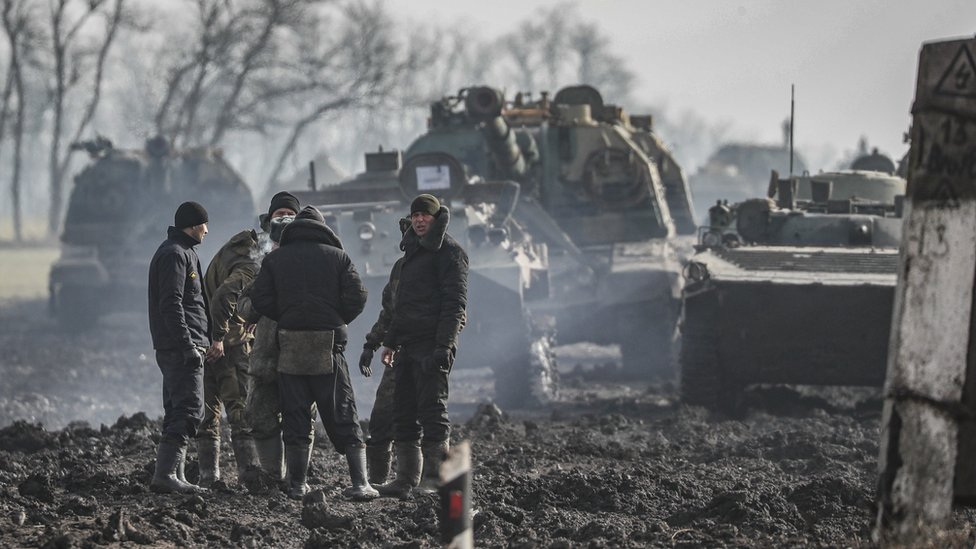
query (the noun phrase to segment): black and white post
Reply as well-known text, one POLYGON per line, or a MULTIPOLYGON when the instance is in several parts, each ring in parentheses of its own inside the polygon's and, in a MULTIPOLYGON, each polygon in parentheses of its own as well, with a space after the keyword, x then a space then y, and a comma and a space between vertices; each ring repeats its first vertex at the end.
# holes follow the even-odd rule
POLYGON ((448 457, 441 466, 440 471, 441 484, 438 490, 441 502, 440 517, 440 526, 444 547, 455 549, 470 549, 474 547, 471 510, 471 498, 472 482, 470 445, 466 440, 451 449, 448 457))
POLYGON ((973 431, 973 406, 976 395, 976 370, 969 364, 976 359, 973 316, 976 273, 976 62, 976 38, 927 43, 921 49, 913 114, 905 220, 893 314, 880 447, 877 537, 881 543, 909 544, 947 526, 954 498, 976 494, 975 471, 971 471, 976 445, 965 434, 973 431))

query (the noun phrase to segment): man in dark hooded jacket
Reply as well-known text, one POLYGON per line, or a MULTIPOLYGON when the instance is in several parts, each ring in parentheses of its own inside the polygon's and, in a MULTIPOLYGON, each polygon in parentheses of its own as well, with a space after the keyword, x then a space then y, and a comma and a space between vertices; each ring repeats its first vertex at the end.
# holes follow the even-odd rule
POLYGON ((392 313, 383 339, 382 362, 393 368, 395 378, 394 403, 395 409, 394 422, 397 462, 396 479, 377 487, 381 494, 403 497, 420 484, 419 491, 430 492, 436 490, 440 466, 449 449, 450 422, 447 414, 448 378, 457 349, 457 338, 465 322, 467 295, 468 258, 466 252, 447 232, 450 219, 449 211, 433 195, 421 194, 412 201, 410 212, 411 227, 405 232, 400 247, 405 253, 394 265, 390 281, 398 281, 392 293, 392 313), (421 484, 421 455, 423 459, 423 480, 421 484))
POLYGON ((200 262, 195 249, 208 232, 208 215, 204 207, 195 202, 183 202, 176 211, 174 223, 168 230, 168 238, 159 246, 150 263, 148 287, 149 324, 157 362, 163 377, 163 397, 164 415, 161 438, 158 445, 155 472, 150 485, 153 491, 186 493, 204 490, 186 481, 183 473, 188 440, 195 436, 204 414, 203 393, 204 356, 210 344, 210 321, 200 262))
POLYGON ((252 305, 256 311, 278 323, 278 378, 285 457, 289 479, 289 496, 299 500, 308 490, 306 480, 312 442, 308 429, 314 402, 317 406, 327 433, 337 451, 347 456, 353 486, 342 493, 348 498, 370 499, 379 495, 367 482, 365 448, 347 365, 343 353, 346 342, 345 326, 361 313, 366 303, 366 290, 348 255, 343 251, 341 243, 317 209, 308 205, 283 231, 279 247, 266 256, 250 293, 252 305))

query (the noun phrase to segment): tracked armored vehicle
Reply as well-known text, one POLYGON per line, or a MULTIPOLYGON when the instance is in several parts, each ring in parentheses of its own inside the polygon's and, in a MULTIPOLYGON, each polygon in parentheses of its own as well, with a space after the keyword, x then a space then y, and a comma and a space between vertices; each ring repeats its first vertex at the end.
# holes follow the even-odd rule
POLYGON ((694 234, 693 205, 686 181, 678 164, 651 129, 650 116, 630 117, 619 107, 605 104, 598 91, 588 86, 573 86, 533 101, 519 94, 509 103, 500 91, 486 87, 470 87, 432 104, 429 131, 414 141, 405 153, 407 161, 418 155, 434 152, 449 154, 460 161, 469 176, 486 180, 511 179, 522 187, 512 218, 549 251, 550 299, 532 309, 555 319, 560 344, 584 341, 620 345, 625 370, 645 376, 650 372, 668 374, 672 367, 672 348, 680 294, 680 267, 675 245, 678 234, 694 234))
POLYGON ((203 149, 172 150, 163 138, 152 138, 141 151, 117 149, 105 139, 75 144, 72 148, 88 151, 92 161, 75 177, 61 237, 61 255, 51 268, 49 279, 49 307, 66 329, 79 329, 91 326, 101 315, 114 311, 141 310, 145 309, 148 265, 155 249, 165 237, 166 227, 173 224, 173 215, 180 202, 191 200, 202 203, 210 213, 209 233, 198 251, 203 265, 234 234, 250 225, 255 211, 250 191, 241 178, 224 160, 219 150, 203 149))
POLYGON ((316 205, 339 235, 370 293, 365 312, 349 329, 350 346, 357 349, 380 312, 382 291, 395 261, 402 255, 400 221, 409 214, 409 203, 419 192, 435 193, 451 212, 449 232, 467 251, 469 258, 468 298, 468 322, 460 336, 460 351, 455 368, 491 367, 495 378, 496 400, 505 405, 519 406, 548 403, 558 397, 558 375, 552 350, 554 330, 547 320, 532 314, 532 307, 549 299, 548 259, 545 245, 536 243, 512 215, 521 194, 518 182, 469 180, 462 165, 452 156, 442 153, 415 154, 403 165, 400 151, 367 153, 365 172, 337 185, 305 192, 294 192, 301 202, 316 205))
POLYGON ((905 180, 887 173, 851 170, 781 180, 773 173, 769 197, 734 203, 721 202, 710 208, 710 224, 701 231, 697 253, 685 267, 686 284, 683 290, 682 348, 680 355, 682 397, 685 402, 728 412, 738 409, 743 389, 750 384, 881 385, 884 380, 901 230, 905 180))

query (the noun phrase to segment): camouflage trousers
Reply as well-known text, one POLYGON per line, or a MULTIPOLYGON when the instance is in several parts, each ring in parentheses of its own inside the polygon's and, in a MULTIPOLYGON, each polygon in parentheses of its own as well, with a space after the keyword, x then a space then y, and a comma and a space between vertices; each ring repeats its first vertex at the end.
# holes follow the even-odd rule
POLYGON ((246 342, 239 345, 227 346, 223 357, 216 361, 206 364, 204 370, 204 400, 205 408, 203 421, 198 431, 197 438, 220 440, 220 423, 222 411, 226 411, 227 418, 234 439, 241 440, 251 439, 251 430, 245 416, 245 405, 248 387, 248 363, 250 352, 250 343, 246 342))
MULTIPOLYGON (((252 377, 250 381, 244 413, 253 438, 261 440, 281 437, 282 421, 281 408, 279 402, 279 383, 277 374, 260 378, 252 377)), ((309 436, 312 436, 317 415, 317 406, 313 403, 309 425, 309 436)))
POLYGON ((396 383, 393 368, 382 366, 383 372, 376 394, 368 425, 369 437, 366 445, 373 446, 387 446, 394 441, 394 399, 396 383))

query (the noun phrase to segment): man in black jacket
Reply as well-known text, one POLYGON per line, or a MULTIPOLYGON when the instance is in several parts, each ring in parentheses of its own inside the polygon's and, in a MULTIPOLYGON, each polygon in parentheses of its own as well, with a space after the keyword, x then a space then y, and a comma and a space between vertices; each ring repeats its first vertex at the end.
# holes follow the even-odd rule
POLYGON ((346 342, 345 326, 362 312, 366 301, 366 290, 348 255, 344 252, 337 236, 325 223, 321 213, 309 205, 283 230, 279 247, 265 257, 250 294, 253 309, 278 323, 278 380, 290 498, 299 499, 308 491, 306 480, 312 440, 308 428, 314 402, 317 406, 327 433, 337 451, 347 456, 353 486, 342 493, 352 499, 370 499, 379 495, 367 482, 365 448, 347 365, 343 353, 346 342))
POLYGON ((450 423, 447 412, 448 378, 456 353, 458 335, 464 324, 467 299, 468 258, 461 246, 446 232, 450 219, 449 211, 433 195, 421 194, 411 202, 411 226, 405 233, 400 245, 405 254, 393 267, 392 281, 397 281, 395 291, 391 291, 392 309, 388 327, 383 338, 382 362, 393 368, 395 378, 394 401, 395 413, 394 422, 397 462, 396 479, 377 487, 381 494, 403 497, 420 484, 419 491, 430 492, 436 489, 440 465, 449 450, 450 423), (423 460, 423 480, 421 484, 421 453, 423 460))
POLYGON ((208 232, 208 215, 204 207, 195 202, 183 202, 176 211, 174 225, 168 229, 168 238, 159 246, 150 264, 148 289, 149 323, 157 363, 163 376, 163 394, 164 416, 161 439, 158 446, 155 472, 150 486, 153 491, 183 493, 203 491, 200 487, 186 482, 183 473, 188 439, 194 437, 204 415, 203 392, 204 357, 210 344, 210 325, 206 294, 202 283, 203 273, 195 248, 208 232))

